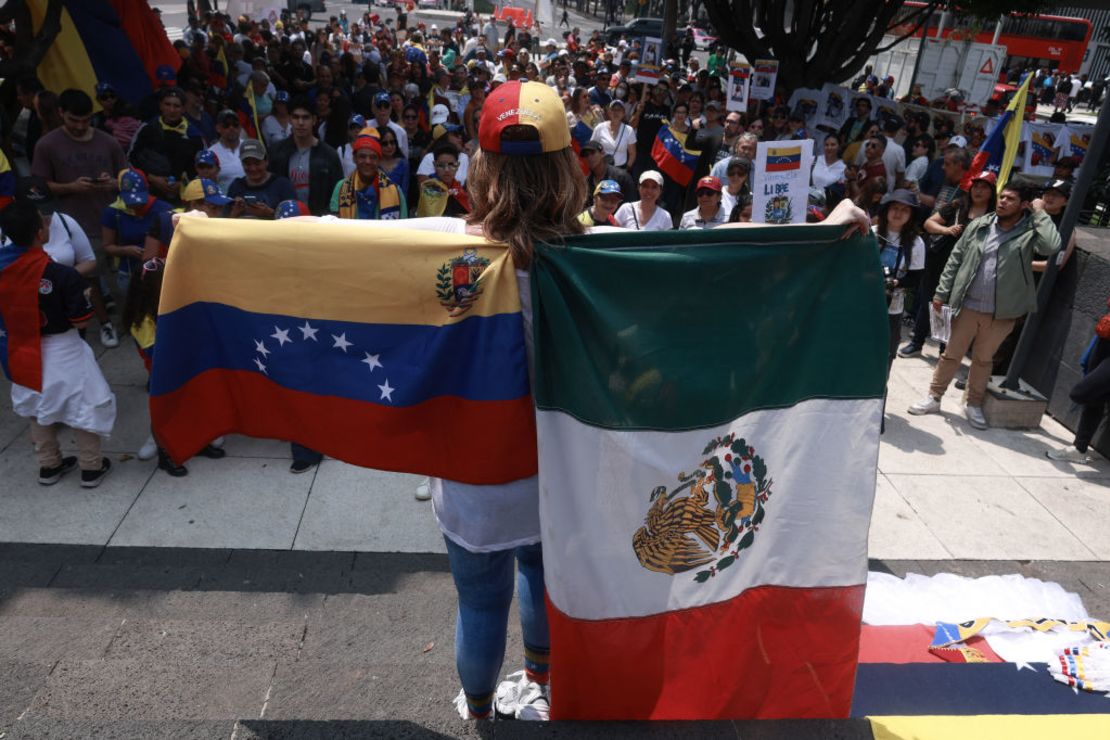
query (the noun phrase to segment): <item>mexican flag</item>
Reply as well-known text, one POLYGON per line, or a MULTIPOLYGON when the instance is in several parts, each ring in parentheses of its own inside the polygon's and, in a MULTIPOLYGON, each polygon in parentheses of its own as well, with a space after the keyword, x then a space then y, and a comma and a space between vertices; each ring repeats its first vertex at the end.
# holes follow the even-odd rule
POLYGON ((840 241, 838 226, 590 234, 538 252, 532 279, 541 518, 552 647, 552 719, 648 719, 846 717, 850 710, 867 568, 867 538, 875 485, 888 330, 880 267, 873 237, 840 241))

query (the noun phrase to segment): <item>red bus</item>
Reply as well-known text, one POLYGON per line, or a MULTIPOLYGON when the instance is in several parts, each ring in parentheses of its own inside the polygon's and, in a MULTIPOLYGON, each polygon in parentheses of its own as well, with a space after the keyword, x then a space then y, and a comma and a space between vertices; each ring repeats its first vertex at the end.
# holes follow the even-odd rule
MULTIPOLYGON (((1084 18, 1047 15, 1025 15, 1011 14, 1004 19, 998 43, 1006 47, 1008 58, 1005 66, 1021 68, 1027 66, 1044 67, 1070 73, 1079 73, 1092 32, 1092 23, 1084 18)), ((954 40, 972 40, 979 43, 990 43, 994 37, 995 23, 986 23, 978 34, 959 23, 950 12, 943 33, 943 37, 954 40)), ((929 37, 935 37, 940 20, 940 11, 934 11, 927 26, 929 37)), ((900 14, 901 19, 913 11, 924 7, 925 3, 908 0, 900 14)), ((909 26, 900 26, 897 18, 890 31, 901 35, 909 31, 909 26)), ((922 34, 920 30, 914 35, 919 38, 922 34)))

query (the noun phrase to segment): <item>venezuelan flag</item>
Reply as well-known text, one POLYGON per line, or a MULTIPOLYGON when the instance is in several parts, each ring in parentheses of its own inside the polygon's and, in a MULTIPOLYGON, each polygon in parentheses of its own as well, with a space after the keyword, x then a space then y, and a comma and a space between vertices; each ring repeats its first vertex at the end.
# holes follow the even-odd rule
POLYGON ((687 186, 693 177, 695 167, 699 156, 699 152, 693 152, 685 148, 687 133, 677 132, 669 125, 665 125, 660 128, 652 149, 652 157, 662 172, 680 185, 687 186))
MULTIPOLYGON (((59 91, 69 88, 81 89, 95 99, 96 82, 110 82, 124 100, 136 105, 154 89, 155 73, 158 66, 168 65, 178 70, 182 62, 146 0, 63 0, 60 20, 61 30, 36 72, 47 89, 59 91)), ((36 32, 44 21, 49 0, 27 0, 36 32)))
POLYGON ((801 163, 801 146, 795 146, 793 147, 772 147, 768 148, 766 160, 766 172, 780 172, 791 171, 800 169, 801 163))
POLYGON ((1008 183, 1011 170, 1021 141, 1022 125, 1030 82, 1032 75, 1028 74, 990 134, 973 157, 972 162, 961 183, 961 189, 968 191, 974 178, 985 172, 996 173, 998 193, 1008 183))
POLYGON ((507 251, 476 237, 348 223, 235 221, 222 219, 182 218, 168 256, 161 298, 151 384, 151 415, 156 436, 174 460, 185 460, 217 435, 232 433, 294 441, 356 465, 437 476, 474 484, 501 483, 533 475, 537 470, 534 411, 530 391, 520 303, 513 265, 507 251))

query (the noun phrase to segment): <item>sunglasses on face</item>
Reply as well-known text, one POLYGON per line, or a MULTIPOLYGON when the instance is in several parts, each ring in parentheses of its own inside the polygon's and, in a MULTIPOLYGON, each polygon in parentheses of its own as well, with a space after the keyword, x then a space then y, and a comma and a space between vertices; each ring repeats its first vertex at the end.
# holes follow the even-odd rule
POLYGON ((697 190, 696 195, 698 198, 707 197, 711 197, 717 194, 716 191, 708 189, 697 190))

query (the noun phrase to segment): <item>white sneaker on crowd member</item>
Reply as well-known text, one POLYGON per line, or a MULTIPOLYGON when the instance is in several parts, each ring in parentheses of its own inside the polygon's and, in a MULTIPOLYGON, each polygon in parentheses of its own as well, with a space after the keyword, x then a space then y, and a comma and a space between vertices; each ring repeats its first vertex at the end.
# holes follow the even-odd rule
POLYGON ((981 406, 966 405, 965 408, 965 415, 970 425, 974 428, 982 430, 988 429, 989 426, 982 410, 981 406))
POLYGON ((140 448, 137 454, 138 459, 144 461, 153 459, 157 453, 157 444, 152 435, 149 435, 147 439, 140 448))
POLYGON ((416 488, 415 495, 415 499, 419 501, 426 501, 431 499, 430 482, 430 478, 425 478, 416 488))
POLYGON ((1046 450, 1046 456, 1051 460, 1081 464, 1089 464, 1091 461, 1091 457, 1087 451, 1081 452, 1073 445, 1069 445, 1060 449, 1050 450, 1046 450))
POLYGON ((548 721, 550 712, 550 704, 547 686, 528 679, 526 672, 522 670, 511 674, 499 684, 495 693, 494 706, 497 714, 523 720, 540 721, 548 721))
POLYGON ((940 399, 929 395, 910 406, 907 412, 913 415, 923 415, 935 413, 939 413, 941 406, 940 399))
POLYGON ((117 333, 113 325, 109 322, 101 325, 100 334, 101 344, 107 348, 114 348, 119 345, 119 341, 117 333))
POLYGON ((210 446, 217 449, 222 449, 224 445, 225 441, 225 437, 221 436, 216 438, 209 443, 209 447, 210 446))
POLYGON ((476 719, 479 720, 493 720, 496 714, 492 711, 488 717, 476 718, 470 713, 464 689, 460 689, 459 693, 454 700, 455 707, 461 719, 466 720, 476 719))

